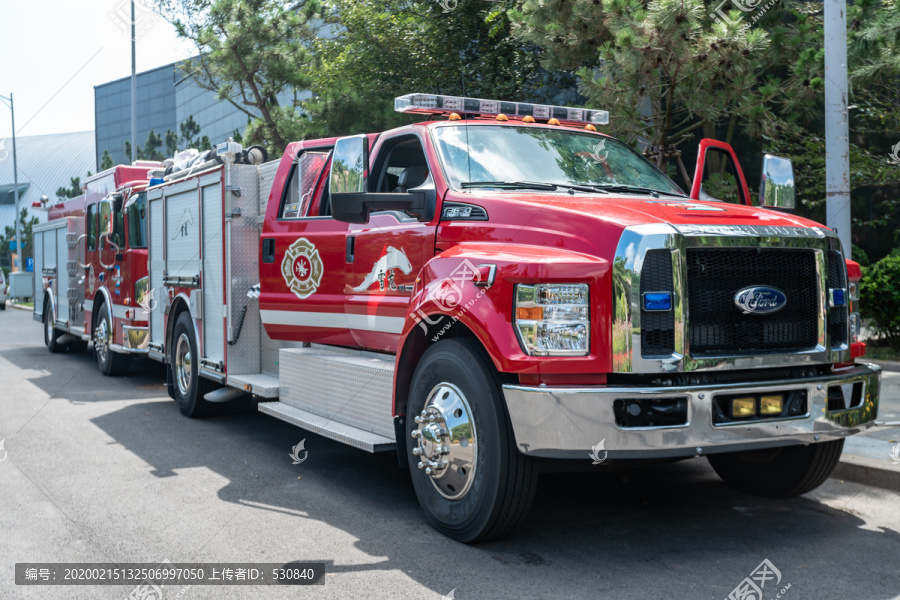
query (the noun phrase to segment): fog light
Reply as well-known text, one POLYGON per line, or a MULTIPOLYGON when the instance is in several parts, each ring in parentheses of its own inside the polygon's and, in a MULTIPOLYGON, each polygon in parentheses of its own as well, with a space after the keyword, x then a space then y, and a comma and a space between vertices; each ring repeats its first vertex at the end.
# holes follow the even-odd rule
POLYGON ((735 418, 748 417, 756 416, 756 399, 753 397, 743 397, 741 398, 733 398, 731 401, 731 416, 735 418))
POLYGON ((783 412, 784 406, 784 400, 782 395, 769 395, 760 397, 760 414, 765 415, 779 415, 783 412))

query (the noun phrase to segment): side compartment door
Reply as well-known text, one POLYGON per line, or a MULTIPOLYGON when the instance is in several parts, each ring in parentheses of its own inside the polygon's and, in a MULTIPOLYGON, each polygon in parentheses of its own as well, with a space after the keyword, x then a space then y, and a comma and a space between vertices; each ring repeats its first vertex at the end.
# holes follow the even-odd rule
POLYGON ((301 148, 290 166, 280 197, 273 197, 267 210, 266 229, 261 237, 260 277, 261 281, 260 315, 266 331, 272 339, 343 345, 353 345, 353 339, 349 332, 344 312, 345 246, 348 224, 335 220, 331 215, 327 191, 331 147, 301 148))
POLYGON ((165 269, 164 250, 164 204, 162 188, 150 189, 147 194, 149 263, 148 296, 144 308, 149 311, 149 343, 150 351, 158 355, 162 353, 165 337, 165 311, 161 308, 165 300, 164 296, 166 292, 163 281, 165 269))
POLYGON ((697 160, 690 197, 696 200, 707 201, 718 201, 739 204, 752 205, 748 186, 735 152, 729 144, 704 137, 699 144, 697 160))

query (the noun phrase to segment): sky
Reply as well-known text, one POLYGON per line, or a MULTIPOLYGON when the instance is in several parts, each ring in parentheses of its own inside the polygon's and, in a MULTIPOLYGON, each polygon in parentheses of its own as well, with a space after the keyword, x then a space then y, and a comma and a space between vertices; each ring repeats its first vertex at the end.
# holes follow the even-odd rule
MULTIPOLYGON (((130 0, 0 0, 0 21, 3 25, 2 40, 3 51, 0 57, 0 95, 14 94, 17 137, 89 130, 94 130, 94 86, 129 76, 131 71, 130 38, 130 0)), ((138 4, 136 10, 137 47, 136 65, 139 72, 165 65, 196 54, 190 43, 178 38, 172 25, 138 4)), ((10 138, 11 126, 9 109, 0 102, 0 139, 10 138)))

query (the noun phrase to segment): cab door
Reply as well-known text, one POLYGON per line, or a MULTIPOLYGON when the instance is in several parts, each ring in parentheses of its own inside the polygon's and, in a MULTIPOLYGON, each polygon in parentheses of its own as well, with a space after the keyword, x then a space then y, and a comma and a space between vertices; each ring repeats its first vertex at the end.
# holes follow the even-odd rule
POLYGON ((345 240, 349 224, 335 220, 331 215, 328 204, 321 199, 327 198, 328 166, 332 148, 328 145, 301 146, 297 150, 286 174, 278 173, 273 189, 282 189, 281 197, 269 199, 278 205, 267 210, 266 224, 261 239, 260 275, 261 279, 260 315, 267 333, 273 339, 341 345, 353 345, 344 312, 345 240))
POLYGON ((748 186, 735 152, 729 144, 704 137, 699 144, 697 160, 691 192, 691 198, 703 201, 717 201, 747 205, 753 205, 749 192, 748 186))
MULTIPOLYGON (((357 345, 367 349, 391 352, 396 351, 416 278, 424 265, 434 254, 435 221, 424 223, 404 210, 387 210, 372 213, 367 223, 349 225, 346 244, 346 315, 349 328, 357 345)), ((423 139, 414 133, 399 133, 382 139, 372 154, 375 158, 368 173, 368 190, 377 193, 405 193, 411 190, 434 189, 431 167, 424 151, 423 139)))

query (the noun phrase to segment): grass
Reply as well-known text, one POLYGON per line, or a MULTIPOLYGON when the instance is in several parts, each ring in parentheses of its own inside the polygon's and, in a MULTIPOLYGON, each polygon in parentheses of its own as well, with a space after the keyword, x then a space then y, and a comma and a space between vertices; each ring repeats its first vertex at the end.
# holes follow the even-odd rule
POLYGON ((900 351, 894 349, 886 345, 881 345, 880 340, 878 345, 872 342, 867 342, 866 356, 864 357, 876 360, 893 361, 900 361, 900 351))

